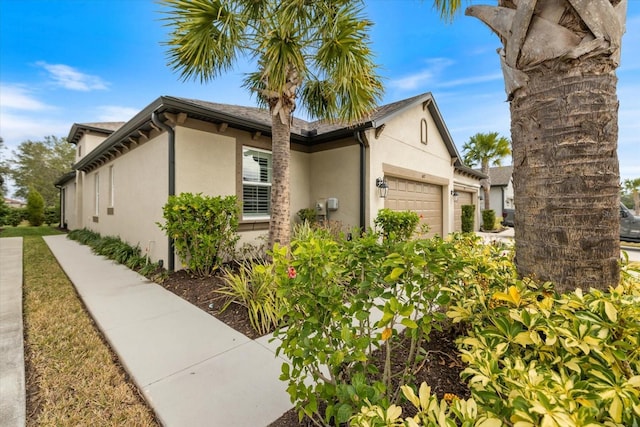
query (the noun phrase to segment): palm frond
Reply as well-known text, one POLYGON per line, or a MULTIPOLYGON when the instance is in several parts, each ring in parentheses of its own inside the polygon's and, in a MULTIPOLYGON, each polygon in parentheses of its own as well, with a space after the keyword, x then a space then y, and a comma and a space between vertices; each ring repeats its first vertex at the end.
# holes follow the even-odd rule
POLYGON ((167 27, 172 29, 166 44, 169 48, 168 56, 170 67, 181 72, 181 77, 185 80, 197 78, 204 82, 212 79, 231 68, 237 59, 238 51, 242 49, 246 25, 241 16, 232 8, 226 7, 231 2, 223 2, 219 0, 162 0, 162 3, 170 8, 165 19, 167 27))

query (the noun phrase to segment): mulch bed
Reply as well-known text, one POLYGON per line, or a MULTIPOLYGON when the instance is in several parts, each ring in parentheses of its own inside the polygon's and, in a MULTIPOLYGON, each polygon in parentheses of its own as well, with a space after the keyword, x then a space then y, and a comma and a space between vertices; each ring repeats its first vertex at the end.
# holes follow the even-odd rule
MULTIPOLYGON (((256 339, 260 336, 254 331, 249 322, 246 310, 237 304, 231 304, 224 312, 220 311, 225 302, 225 297, 214 292, 221 287, 223 283, 220 277, 215 276, 204 278, 195 277, 182 270, 170 274, 161 285, 165 288, 193 304, 238 331, 252 339, 256 339)), ((429 362, 424 364, 416 374, 416 387, 424 381, 431 386, 431 390, 441 399, 445 393, 454 394, 461 398, 468 398, 470 394, 467 386, 460 379, 460 373, 464 368, 455 345, 455 340, 459 334, 456 328, 446 327, 441 331, 433 330, 428 343, 424 344, 423 348, 428 352, 429 362)), ((290 410, 269 426, 272 427, 290 427, 311 426, 312 424, 304 420, 300 424, 296 410, 290 410)), ((406 352, 400 351, 394 353, 394 358, 399 361, 405 359, 409 348, 403 348, 406 352)), ((403 416, 413 415, 410 405, 404 405, 403 416)), ((378 362, 382 367, 383 359, 383 354, 378 354, 378 362)))

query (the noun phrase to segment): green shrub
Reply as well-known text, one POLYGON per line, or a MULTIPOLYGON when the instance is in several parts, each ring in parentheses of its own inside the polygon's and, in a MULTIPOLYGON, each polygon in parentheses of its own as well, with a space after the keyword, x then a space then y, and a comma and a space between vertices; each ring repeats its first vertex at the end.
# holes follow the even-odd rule
POLYGON ((304 240, 292 240, 290 252, 280 248, 274 249, 273 257, 280 284, 279 292, 289 301, 282 327, 274 333, 283 342, 278 350, 290 361, 283 364, 281 379, 288 383, 288 391, 299 413, 311 418, 319 425, 339 425, 358 412, 365 399, 372 404, 395 404, 401 399, 402 391, 391 379, 399 377, 400 384, 412 383, 417 366, 424 361, 425 355, 419 350, 433 328, 438 328, 445 316, 437 307, 448 303, 448 294, 441 292, 441 287, 451 281, 462 282, 470 265, 480 264, 486 253, 496 253, 499 249, 480 246, 475 235, 453 235, 446 240, 439 238, 392 243, 380 242, 376 234, 370 233, 349 241, 336 241, 317 231, 307 230, 304 240), (405 327, 404 343, 410 350, 405 361, 396 360, 403 337, 396 331, 405 327), (386 361, 379 371, 369 357, 376 350, 381 350, 386 361), (380 321, 372 321, 369 314, 375 310, 381 313, 380 321))
POLYGON ((44 213, 44 200, 41 194, 36 190, 32 188, 29 192, 27 198, 27 204, 26 209, 27 219, 31 226, 39 226, 43 224, 45 218, 44 213))
POLYGON ((163 209, 164 224, 159 224, 160 228, 170 237, 174 240, 176 253, 182 261, 183 265, 195 274, 202 276, 210 275, 219 268, 225 260, 231 257, 235 249, 235 245, 239 238, 237 233, 239 213, 239 208, 236 196, 220 197, 210 197, 199 194, 183 193, 177 196, 171 196, 163 209))
POLYGON ((0 226, 6 225, 9 224, 9 217, 11 209, 6 203, 2 194, 2 191, 0 191, 0 226))
POLYGON ((281 322, 281 311, 285 300, 277 292, 276 278, 274 274, 274 264, 259 262, 257 263, 241 263, 237 272, 223 268, 223 280, 226 285, 215 291, 229 298, 220 311, 226 310, 233 303, 241 305, 247 309, 252 327, 259 333, 263 335, 271 331, 281 322))
POLYGON ((307 222, 308 223, 315 223, 316 221, 316 212, 314 209, 310 208, 303 208, 305 209, 300 209, 297 213, 297 215, 301 222, 303 223, 307 222))
POLYGON ((8 212, 5 218, 5 224, 15 227, 19 226, 21 222, 25 219, 26 214, 26 210, 23 208, 9 208, 8 212))
POLYGON ((490 210, 483 210, 482 212, 483 224, 483 230, 488 231, 494 230, 495 228, 495 223, 496 219, 494 210, 488 209, 490 210))
MULTIPOLYGON (((623 266, 620 285, 606 294, 596 289, 584 294, 581 290, 561 295, 555 293, 551 284, 518 279, 508 256, 497 247, 488 246, 484 248, 493 255, 484 262, 456 266, 454 277, 442 291, 451 295, 447 316, 464 325, 469 334, 458 339, 463 361, 469 365, 462 374, 473 394, 469 400, 438 401, 423 383, 417 396, 412 388, 402 387, 403 395, 418 409, 415 416, 402 419, 402 409, 387 402, 375 404, 368 401, 350 421, 352 426, 503 426, 639 426, 640 420, 640 271, 631 271, 631 266, 623 266)), ((458 245, 459 255, 469 260, 475 250, 463 245, 458 245)))
POLYGON ((402 212, 398 211, 395 211, 385 208, 378 211, 378 214, 374 221, 376 227, 380 229, 380 233, 385 240, 394 241, 405 241, 411 238, 416 230, 420 218, 415 212, 407 211, 402 212))
POLYGON ((462 208, 461 219, 461 224, 462 232, 468 233, 474 231, 475 205, 464 205, 460 208, 462 208))
POLYGON ((58 225, 60 222, 60 208, 58 207, 47 207, 44 211, 44 222, 49 225, 52 226, 58 225))

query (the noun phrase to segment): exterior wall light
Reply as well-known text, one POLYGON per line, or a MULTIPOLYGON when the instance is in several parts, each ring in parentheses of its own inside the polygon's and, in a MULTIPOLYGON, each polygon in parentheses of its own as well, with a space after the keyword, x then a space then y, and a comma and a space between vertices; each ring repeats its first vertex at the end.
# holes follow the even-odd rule
POLYGON ((380 198, 386 198, 388 191, 389 187, 385 179, 383 178, 376 178, 376 186, 378 189, 380 198))
POLYGON ((452 192, 450 192, 453 197, 454 202, 457 202, 458 200, 459 193, 457 191, 453 190, 450 191, 452 192))

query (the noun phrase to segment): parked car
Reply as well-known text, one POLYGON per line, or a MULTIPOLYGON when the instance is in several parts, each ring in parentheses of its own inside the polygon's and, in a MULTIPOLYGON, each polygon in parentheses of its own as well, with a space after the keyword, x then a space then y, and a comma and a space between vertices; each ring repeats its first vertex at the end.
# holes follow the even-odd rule
POLYGON ((503 218, 502 225, 507 226, 513 227, 514 225, 514 221, 515 209, 503 209, 503 215, 502 213, 503 218))
POLYGON ((626 241, 635 241, 640 242, 640 216, 636 216, 625 206, 621 202, 620 207, 620 239, 626 241))

